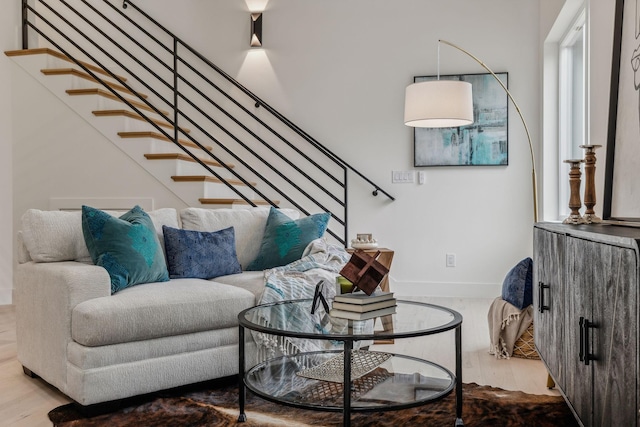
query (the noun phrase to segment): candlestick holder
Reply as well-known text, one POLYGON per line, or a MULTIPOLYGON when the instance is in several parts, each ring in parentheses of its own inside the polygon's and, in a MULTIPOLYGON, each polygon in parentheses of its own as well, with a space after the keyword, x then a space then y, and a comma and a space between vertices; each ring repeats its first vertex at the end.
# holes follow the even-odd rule
POLYGON ((570 159, 563 162, 570 164, 569 178, 570 188, 570 198, 568 206, 571 210, 571 214, 562 222, 565 224, 585 224, 585 219, 581 216, 579 211, 582 206, 580 195, 581 176, 580 165, 585 161, 582 159, 570 159))
POLYGON ((599 145, 580 145, 581 148, 585 149, 585 183, 584 204, 586 208, 583 217, 586 223, 598 223, 603 222, 601 218, 597 217, 593 208, 596 204, 595 178, 596 160, 595 150, 603 146, 599 145))

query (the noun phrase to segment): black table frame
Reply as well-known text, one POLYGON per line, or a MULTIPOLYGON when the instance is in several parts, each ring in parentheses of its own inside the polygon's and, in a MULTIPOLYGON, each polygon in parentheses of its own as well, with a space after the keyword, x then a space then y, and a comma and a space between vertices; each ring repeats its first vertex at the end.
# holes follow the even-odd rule
MULTIPOLYGON (((444 325, 420 331, 397 333, 390 331, 379 332, 374 335, 328 335, 324 336, 307 333, 293 332, 277 330, 254 324, 246 320, 245 313, 256 308, 250 308, 243 311, 238 315, 239 323, 239 411, 238 423, 247 421, 245 410, 246 399, 245 342, 245 329, 248 329, 273 335, 312 339, 330 339, 336 341, 342 341, 344 345, 344 378, 351 378, 351 354, 354 342, 373 339, 398 338, 406 338, 433 335, 455 329, 455 351, 456 363, 454 379, 456 395, 456 417, 454 427, 460 427, 464 426, 462 418, 462 407, 463 403, 462 386, 462 315, 454 310, 438 305, 409 301, 400 301, 398 302, 427 306, 451 313, 454 317, 452 321, 444 325)), ((351 427, 351 387, 345 386, 343 400, 343 427, 351 427)), ((418 406, 434 401, 430 400, 426 402, 415 402, 410 404, 395 406, 386 410, 394 410, 418 406)), ((356 410, 362 412, 385 411, 384 407, 377 407, 356 410)), ((301 302, 306 300, 296 300, 273 303, 267 305, 289 304, 295 302, 301 302)), ((330 411, 324 408, 311 408, 301 404, 299 407, 312 410, 330 411)), ((288 404, 274 398, 273 401, 283 404, 288 404)), ((445 367, 437 366, 448 372, 445 367)), ((440 397, 445 397, 450 391, 440 397)), ((299 406, 291 404, 289 406, 299 406)))

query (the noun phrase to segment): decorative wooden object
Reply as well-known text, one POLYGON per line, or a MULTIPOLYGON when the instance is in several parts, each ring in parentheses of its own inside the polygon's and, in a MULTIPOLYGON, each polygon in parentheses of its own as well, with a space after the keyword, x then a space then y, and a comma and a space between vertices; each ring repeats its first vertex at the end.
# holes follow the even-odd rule
POLYGON ((595 150, 603 146, 599 145, 580 145, 581 148, 585 149, 585 185, 584 202, 586 209, 583 217, 586 223, 598 223, 603 222, 601 218, 597 217, 593 208, 596 204, 595 178, 596 160, 595 150))
MULTIPOLYGON (((367 254, 372 255, 379 253, 377 257, 377 261, 390 270, 394 255, 394 251, 388 248, 377 248, 373 249, 367 249, 361 250, 367 254)), ((384 332, 393 331, 393 316, 389 315, 380 318, 384 332)), ((380 287, 383 292, 390 292, 389 279, 389 274, 387 274, 380 283, 380 287)), ((376 339, 373 344, 393 344, 395 340, 391 339, 376 339)), ((356 249, 349 248, 346 252, 353 254, 356 249)))
POLYGON ((361 290, 368 295, 371 295, 388 273, 389 269, 380 263, 376 258, 381 254, 379 250, 372 256, 361 250, 356 250, 352 255, 349 261, 339 273, 353 283, 357 289, 361 290))
MULTIPOLYGON (((394 251, 390 249, 386 248, 376 248, 372 249, 363 249, 362 251, 367 254, 372 256, 379 252, 377 260, 390 271, 394 255, 394 251)), ((387 274, 380 283, 380 287, 383 292, 390 292, 389 281, 389 275, 387 274)), ((352 255, 356 249, 348 248, 346 251, 352 255)))
POLYGON ((569 178, 570 188, 570 194, 569 207, 571 210, 571 214, 562 222, 565 224, 585 224, 585 219, 581 216, 579 211, 582 206, 580 195, 581 176, 580 165, 585 161, 582 159, 570 159, 563 162, 570 164, 569 178))

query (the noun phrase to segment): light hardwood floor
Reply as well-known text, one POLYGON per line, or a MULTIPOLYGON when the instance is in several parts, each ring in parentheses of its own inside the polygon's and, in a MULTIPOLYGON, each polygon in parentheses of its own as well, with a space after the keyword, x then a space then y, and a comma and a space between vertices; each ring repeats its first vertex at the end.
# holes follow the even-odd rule
MULTIPOLYGON (((560 395, 556 390, 548 390, 546 386, 547 373, 541 361, 514 358, 499 360, 488 354, 489 336, 487 321, 487 313, 492 299, 431 298, 414 298, 418 300, 441 305, 454 309, 463 315, 463 382, 467 383, 471 382, 498 387, 509 390, 520 390, 528 393, 560 395)), ((51 426, 47 414, 50 410, 69 401, 62 393, 39 379, 33 379, 24 375, 16 354, 15 310, 13 306, 0 306, 0 426, 28 427, 51 426)), ((397 340, 395 344, 375 345, 372 349, 402 353, 431 360, 454 371, 454 332, 446 333, 417 339, 397 340)))

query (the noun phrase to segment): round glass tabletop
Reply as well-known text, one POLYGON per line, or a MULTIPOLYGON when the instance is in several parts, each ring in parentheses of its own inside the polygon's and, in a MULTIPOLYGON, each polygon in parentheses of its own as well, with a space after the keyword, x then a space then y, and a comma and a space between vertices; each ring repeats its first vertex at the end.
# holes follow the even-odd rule
POLYGON ((280 302, 258 306, 242 311, 238 316, 240 325, 248 329, 269 334, 300 338, 333 340, 352 339, 359 340, 404 338, 434 334, 453 329, 462 323, 462 316, 457 312, 448 308, 420 302, 397 300, 396 313, 380 317, 375 321, 383 326, 382 330, 374 330, 371 326, 375 319, 359 320, 352 320, 329 315, 319 303, 312 321, 310 316, 312 300, 306 299, 280 302))

